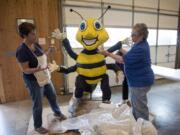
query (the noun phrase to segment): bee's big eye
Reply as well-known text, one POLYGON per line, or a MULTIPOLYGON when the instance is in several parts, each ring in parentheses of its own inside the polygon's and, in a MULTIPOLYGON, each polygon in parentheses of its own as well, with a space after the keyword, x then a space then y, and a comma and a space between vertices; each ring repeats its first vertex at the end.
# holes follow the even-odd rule
POLYGON ((98 30, 102 29, 102 25, 100 21, 96 20, 94 23, 94 26, 96 30, 98 30))
POLYGON ((83 31, 87 28, 87 25, 85 20, 83 20, 80 24, 80 30, 83 31))

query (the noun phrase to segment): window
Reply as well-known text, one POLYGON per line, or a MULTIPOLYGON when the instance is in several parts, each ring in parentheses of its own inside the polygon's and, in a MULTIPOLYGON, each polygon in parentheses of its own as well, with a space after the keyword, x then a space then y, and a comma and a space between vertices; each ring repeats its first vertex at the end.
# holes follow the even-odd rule
POLYGON ((117 42, 126 38, 126 37, 130 37, 131 33, 131 28, 106 28, 107 31, 109 35, 109 38, 107 42, 105 44, 104 42, 104 47, 108 47, 112 46, 117 43, 117 42))
POLYGON ((159 45, 176 45, 177 43, 177 30, 164 30, 163 29, 159 30, 158 46, 159 45))
POLYGON ((149 31, 148 39, 147 40, 150 46, 155 46, 156 45, 156 41, 157 31, 156 29, 151 29, 147 30, 149 31))
MULTIPOLYGON (((109 47, 113 45, 119 41, 125 39, 126 37, 130 37, 131 36, 131 32, 133 30, 130 28, 106 28, 107 31, 109 35, 109 39, 105 44, 104 43, 105 47, 109 47)), ((154 45, 155 47, 156 43, 156 40, 157 30, 153 29, 149 29, 149 32, 148 39, 147 39, 150 45, 154 45)))
POLYGON ((72 48, 82 48, 82 46, 76 39, 76 34, 78 30, 78 27, 66 27, 67 37, 69 40, 72 48))

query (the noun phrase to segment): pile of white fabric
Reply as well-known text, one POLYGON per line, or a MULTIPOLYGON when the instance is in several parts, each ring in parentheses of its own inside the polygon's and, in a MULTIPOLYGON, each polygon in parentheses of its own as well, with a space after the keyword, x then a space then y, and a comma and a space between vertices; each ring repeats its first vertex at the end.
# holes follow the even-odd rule
POLYGON ((64 121, 60 122, 58 122, 51 127, 51 131, 54 133, 63 133, 69 130, 78 130, 81 134, 82 135, 157 135, 157 131, 151 122, 142 119, 138 119, 136 122, 133 116, 130 108, 126 105, 125 104, 120 107, 116 107, 116 106, 112 104, 110 105, 105 104, 101 104, 99 109, 96 110, 87 114, 82 115, 78 117, 68 119, 64 121))

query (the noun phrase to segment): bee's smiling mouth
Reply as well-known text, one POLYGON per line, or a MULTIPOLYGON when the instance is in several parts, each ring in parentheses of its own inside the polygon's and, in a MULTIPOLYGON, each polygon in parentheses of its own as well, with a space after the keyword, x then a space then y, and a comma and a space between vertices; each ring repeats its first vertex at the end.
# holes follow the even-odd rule
POLYGON ((96 38, 88 39, 82 37, 82 40, 85 45, 90 46, 94 44, 98 41, 98 40, 97 36, 96 38))

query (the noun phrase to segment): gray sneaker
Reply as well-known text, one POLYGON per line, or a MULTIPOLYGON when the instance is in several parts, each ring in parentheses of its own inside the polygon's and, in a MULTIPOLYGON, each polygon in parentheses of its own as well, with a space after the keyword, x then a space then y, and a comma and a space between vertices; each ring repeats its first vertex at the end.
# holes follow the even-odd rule
POLYGON ((102 103, 109 104, 111 104, 111 101, 109 100, 103 100, 102 103))
POLYGON ((71 117, 75 117, 76 115, 76 110, 80 102, 80 99, 78 98, 72 97, 69 103, 68 111, 71 115, 71 117))
POLYGON ((35 131, 41 134, 45 134, 49 132, 48 131, 47 129, 43 127, 38 127, 40 128, 36 128, 35 131))
POLYGON ((58 120, 62 121, 67 119, 67 118, 64 114, 60 113, 62 114, 55 114, 54 112, 54 116, 57 117, 58 120))

